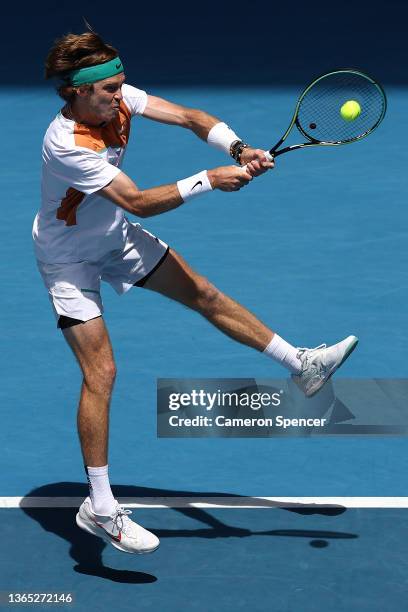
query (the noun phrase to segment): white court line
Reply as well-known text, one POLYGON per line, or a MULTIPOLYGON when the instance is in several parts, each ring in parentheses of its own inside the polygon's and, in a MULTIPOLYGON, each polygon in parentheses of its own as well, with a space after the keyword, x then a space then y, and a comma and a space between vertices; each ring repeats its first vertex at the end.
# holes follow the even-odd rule
MULTIPOLYGON (((314 506, 322 507, 335 506, 341 506, 347 508, 408 508, 408 497, 237 497, 226 497, 119 497, 119 502, 126 507, 135 508, 203 508, 207 509, 216 508, 235 508, 239 509, 252 508, 268 508, 314 506)), ((74 497, 0 497, 0 509, 11 508, 77 508, 82 502, 84 498, 74 497)))

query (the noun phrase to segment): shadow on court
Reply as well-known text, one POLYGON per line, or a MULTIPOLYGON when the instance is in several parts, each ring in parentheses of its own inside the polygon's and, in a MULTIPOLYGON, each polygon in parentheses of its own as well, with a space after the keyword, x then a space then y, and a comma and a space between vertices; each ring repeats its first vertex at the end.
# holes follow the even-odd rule
POLYGON ((155 582, 157 578, 153 575, 142 572, 126 570, 120 570, 106 566, 102 561, 102 553, 106 545, 103 540, 86 533, 77 527, 75 520, 77 509, 69 508, 24 508, 24 512, 34 520, 39 523, 44 530, 55 534, 70 543, 70 555, 76 564, 73 568, 75 572, 95 576, 119 583, 142 584, 155 582))
MULTIPOLYGON (((154 583, 158 578, 150 574, 139 572, 119 570, 105 566, 102 559, 102 554, 107 544, 102 540, 79 529, 74 519, 78 508, 57 507, 53 508, 27 507, 23 501, 22 506, 24 513, 38 523, 45 531, 53 533, 70 543, 70 555, 75 562, 74 571, 103 578, 119 583, 154 583)), ((205 538, 209 539, 224 538, 245 538, 253 536, 268 536, 302 538, 310 540, 309 545, 315 548, 326 548, 329 544, 328 540, 337 539, 352 539, 359 538, 356 534, 331 530, 289 529, 274 529, 260 530, 238 527, 221 520, 203 508, 187 507, 175 508, 171 510, 201 523, 201 527, 188 529, 178 529, 156 528, 152 529, 159 538, 205 538)), ((223 497, 234 512, 240 507, 234 508, 233 501, 237 496, 221 493, 202 493, 120 485, 113 486, 114 494, 122 501, 127 498, 138 498, 138 502, 142 504, 145 497, 147 506, 151 502, 151 498, 168 498, 168 503, 171 508, 171 498, 190 498, 194 500, 214 498, 221 506, 223 497)), ((84 498, 89 494, 86 484, 67 482, 61 482, 37 488, 28 493, 27 497, 62 498, 84 498)), ((335 518, 347 510, 341 506, 330 506, 290 504, 282 508, 279 502, 251 499, 248 503, 254 508, 266 505, 305 516, 318 514, 335 518)), ((274 516, 272 512, 269 520, 273 525, 274 516)), ((144 525, 148 530, 150 525, 144 525)))

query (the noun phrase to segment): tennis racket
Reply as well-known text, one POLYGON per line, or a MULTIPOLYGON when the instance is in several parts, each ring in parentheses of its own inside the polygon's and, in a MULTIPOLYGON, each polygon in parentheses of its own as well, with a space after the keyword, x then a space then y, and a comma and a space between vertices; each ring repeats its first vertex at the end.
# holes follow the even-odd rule
POLYGON ((266 158, 271 161, 278 156, 297 149, 314 146, 336 146, 353 143, 371 134, 380 124, 385 116, 387 105, 386 95, 381 85, 369 76, 357 70, 351 69, 343 69, 327 73, 317 78, 309 84, 299 97, 290 125, 282 137, 269 151, 265 151, 266 158), (342 106, 349 101, 356 102, 361 111, 357 117, 351 120, 344 119, 341 113, 342 106), (279 148, 285 141, 294 125, 307 140, 305 142, 279 148))

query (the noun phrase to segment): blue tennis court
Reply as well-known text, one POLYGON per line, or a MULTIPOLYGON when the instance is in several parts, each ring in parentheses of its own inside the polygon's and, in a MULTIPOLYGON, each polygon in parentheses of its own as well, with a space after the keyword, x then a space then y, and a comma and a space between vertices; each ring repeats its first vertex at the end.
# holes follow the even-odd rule
MULTIPOLYGON (((3 546, 0 558, 0 603, 6 607, 5 593, 73 592, 75 609, 118 609, 224 611, 248 608, 255 610, 403 610, 406 598, 406 484, 408 445, 406 437, 382 436, 244 439, 158 439, 156 432, 156 382, 158 378, 283 378, 285 372, 270 360, 226 338, 196 314, 149 291, 136 288, 120 299, 107 285, 103 291, 105 314, 119 371, 111 408, 110 473, 115 495, 134 504, 134 518, 161 537, 161 549, 151 556, 124 555, 82 532, 75 525, 76 502, 87 494, 76 428, 76 411, 81 377, 77 366, 58 329, 35 263, 31 240, 31 224, 40 202, 41 143, 45 129, 61 105, 51 88, 8 85, 0 89, 5 157, 0 178, 4 204, 8 213, 1 240, 2 305, 1 309, 2 365, 0 446, 2 450, 0 489, 3 546), (349 501, 370 498, 366 508, 349 501), (277 499, 262 505, 256 498, 277 499)), ((352 146, 301 151, 279 158, 273 171, 257 179, 239 193, 212 193, 172 212, 142 221, 143 226, 170 244, 196 269, 295 345, 308 346, 335 342, 349 334, 357 334, 361 343, 336 377, 362 379, 406 379, 406 331, 408 322, 406 170, 404 144, 408 135, 407 88, 396 80, 385 84, 389 105, 386 120, 372 136, 352 146)), ((163 84, 145 88, 149 93, 219 116, 254 145, 264 148, 276 141, 288 124, 303 81, 274 84, 189 84, 188 74, 184 86, 163 84)), ((124 169, 141 188, 165 184, 229 161, 186 131, 138 118, 134 122, 124 169)))
MULTIPOLYGON (((145 222, 145 226, 166 240, 215 283, 301 345, 332 342, 349 332, 358 334, 361 346, 341 371, 341 376, 368 378, 405 376, 404 337, 408 289, 403 277, 408 258, 404 251, 406 216, 402 177, 393 136, 395 124, 407 131, 405 90, 390 89, 388 118, 377 134, 353 147, 295 153, 278 161, 275 171, 255 181, 239 194, 216 193, 180 210, 145 222)), ((358 595, 349 591, 350 572, 359 571, 358 586, 371 606, 383 591, 372 574, 376 559, 370 548, 381 554, 383 568, 388 566, 384 550, 394 558, 404 541, 404 509, 350 509, 336 516, 298 514, 281 509, 231 509, 181 512, 176 509, 137 510, 138 516, 162 538, 162 550, 148 559, 125 557, 76 531, 73 509, 1 510, 5 520, 2 590, 75 590, 77 609, 85 609, 91 596, 103 610, 115 602, 119 588, 124 599, 135 597, 134 585, 149 592, 140 609, 160 609, 160 601, 175 611, 189 592, 192 609, 204 609, 204 603, 228 610, 241 605, 263 610, 265 597, 276 596, 280 609, 320 609, 330 601, 332 610, 347 594, 357 607, 358 595), (85 571, 71 572, 84 561, 85 571), (12 561, 4 552, 14 548, 12 561), (40 560, 47 554, 48 568, 40 560)), ((111 449, 112 480, 120 494, 121 487, 133 489, 129 497, 181 496, 208 495, 319 497, 404 497, 408 447, 405 438, 172 440, 156 439, 155 393, 157 377, 274 377, 283 376, 277 365, 221 336, 197 315, 159 297, 137 289, 119 300, 108 287, 104 293, 106 316, 115 349, 119 375, 112 406, 111 449)), ((35 266, 30 243, 31 220, 38 203, 39 149, 43 130, 57 103, 52 93, 35 89, 29 95, 16 91, 1 95, 8 117, 24 105, 25 113, 18 127, 26 141, 23 151, 12 121, 5 126, 10 160, 19 155, 19 169, 10 164, 4 187, 6 201, 13 201, 13 225, 19 229, 3 236, 3 374, 2 431, 3 465, 1 491, 4 498, 41 495, 76 497, 81 495, 82 466, 75 431, 76 394, 80 379, 76 364, 60 336, 35 266), (62 481, 78 484, 56 487, 62 481)), ((125 169, 142 187, 167 182, 205 166, 222 163, 222 158, 189 135, 142 119, 136 123, 125 169), (174 151, 166 164, 161 163, 154 144, 160 139, 174 151)), ((239 106, 231 107, 231 91, 217 89, 198 91, 161 89, 156 94, 194 106, 201 103, 247 133, 250 140, 263 145, 266 124, 272 136, 286 122, 296 91, 283 89, 242 91, 239 106)), ((390 560, 394 608, 398 609, 402 589, 390 560)))

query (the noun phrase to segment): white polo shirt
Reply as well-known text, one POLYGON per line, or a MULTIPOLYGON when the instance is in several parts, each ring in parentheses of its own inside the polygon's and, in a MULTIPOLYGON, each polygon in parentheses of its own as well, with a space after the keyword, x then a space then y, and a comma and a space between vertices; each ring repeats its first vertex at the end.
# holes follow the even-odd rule
POLYGON ((85 261, 96 262, 110 251, 122 248, 126 240, 127 224, 123 209, 95 193, 107 185, 120 171, 129 137, 131 118, 144 112, 147 102, 146 92, 126 84, 121 87, 123 96, 118 114, 114 120, 104 127, 92 127, 78 124, 73 120, 65 118, 60 111, 51 123, 44 137, 42 153, 42 203, 33 223, 33 235, 37 260, 46 263, 69 263, 85 261))

